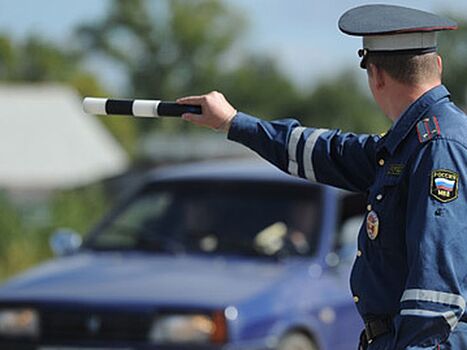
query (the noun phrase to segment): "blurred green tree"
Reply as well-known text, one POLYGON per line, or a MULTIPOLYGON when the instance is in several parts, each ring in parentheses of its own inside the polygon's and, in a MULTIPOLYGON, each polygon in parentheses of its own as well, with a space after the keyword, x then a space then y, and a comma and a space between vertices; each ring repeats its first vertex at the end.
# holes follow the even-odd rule
POLYGON ((63 50, 50 43, 36 36, 31 36, 23 44, 14 46, 10 42, 10 53, 7 55, 8 69, 6 77, 1 77, 13 81, 41 82, 45 81, 65 81, 71 79, 73 75, 78 74, 76 66, 80 58, 79 53, 69 50, 63 50))
POLYGON ((46 258, 49 254, 48 250, 45 246, 47 245, 47 239, 44 235, 44 231, 40 229, 32 229, 26 227, 18 210, 11 202, 5 193, 0 192, 0 280, 12 274, 31 266, 38 261, 46 258))
POLYGON ((49 247, 49 238, 54 230, 59 227, 72 229, 82 234, 87 233, 108 208, 109 203, 105 195, 105 191, 99 183, 98 184, 74 190, 55 192, 49 200, 40 205, 49 207, 50 221, 45 225, 38 226, 27 223, 27 214, 23 213, 21 206, 15 205, 8 196, 0 192, 0 281, 5 278, 29 267, 44 259, 50 258, 51 254, 49 247))
MULTIPOLYGON (((377 106, 373 99, 369 95, 369 88, 365 92, 355 75, 349 72, 344 71, 332 80, 323 81, 305 98, 303 110, 303 119, 308 123, 312 123, 321 127, 332 128, 337 128, 348 131, 368 133, 381 133, 385 131, 390 127, 390 123, 377 106)), ((365 71, 360 74, 366 74, 365 71)))
POLYGON ((239 66, 222 74, 215 89, 223 92, 228 98, 231 103, 239 108, 243 111, 269 119, 278 118, 294 115, 296 108, 300 106, 302 99, 302 92, 294 85, 293 81, 280 70, 274 58, 270 57, 251 56, 245 58, 239 66))
MULTIPOLYGON (((440 45, 440 53, 443 58, 444 64, 444 81, 452 94, 452 97, 456 104, 464 108, 467 108, 467 24, 467 19, 457 19, 459 26, 459 30, 440 33, 439 41, 440 45)), ((454 19, 456 16, 447 16, 454 19)))
MULTIPOLYGON (((81 40, 88 53, 95 54, 99 52, 118 63, 128 78, 128 94, 140 98, 174 98, 198 91, 206 91, 213 88, 222 70, 220 66, 223 58, 241 31, 243 20, 241 16, 219 0, 202 0, 188 1, 176 0, 152 2, 140 0, 115 0, 111 5, 107 16, 99 22, 82 26, 78 31, 81 40)), ((163 123, 165 129, 187 127, 187 123, 163 123)), ((141 133, 147 131, 154 123, 150 121, 140 121, 141 133)))

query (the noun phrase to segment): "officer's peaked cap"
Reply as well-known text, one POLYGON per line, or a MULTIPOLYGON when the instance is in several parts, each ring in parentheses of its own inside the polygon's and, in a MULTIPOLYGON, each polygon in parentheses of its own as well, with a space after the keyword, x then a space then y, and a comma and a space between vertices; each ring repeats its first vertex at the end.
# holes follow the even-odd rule
MULTIPOLYGON (((437 45, 436 32, 444 30, 452 30, 457 29, 457 23, 449 19, 427 12, 415 9, 405 7, 389 5, 364 5, 349 10, 343 14, 339 20, 339 29, 346 34, 363 37, 363 49, 358 53, 364 60, 368 52, 377 52, 385 54, 400 53, 404 53, 421 54, 436 51, 437 45)), ((364 63, 362 60, 362 68, 364 63)))

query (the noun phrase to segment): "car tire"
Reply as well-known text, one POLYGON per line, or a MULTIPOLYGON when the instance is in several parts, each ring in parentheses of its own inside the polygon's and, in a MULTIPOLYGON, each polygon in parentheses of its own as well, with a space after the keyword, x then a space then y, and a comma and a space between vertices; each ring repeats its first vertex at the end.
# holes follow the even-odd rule
POLYGON ((277 350, 319 350, 309 337, 304 334, 295 332, 294 333, 290 333, 286 335, 280 340, 278 345, 277 350))

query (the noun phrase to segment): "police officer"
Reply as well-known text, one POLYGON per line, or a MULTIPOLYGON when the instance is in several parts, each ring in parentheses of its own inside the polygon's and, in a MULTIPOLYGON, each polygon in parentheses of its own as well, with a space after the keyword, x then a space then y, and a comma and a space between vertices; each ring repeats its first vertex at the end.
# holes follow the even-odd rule
POLYGON ((436 51, 436 35, 437 31, 457 29, 454 22, 429 13, 397 6, 368 5, 351 9, 340 18, 339 27, 346 34, 363 36, 363 48, 359 53, 362 67, 367 70, 369 86, 376 102, 394 124, 385 136, 359 135, 333 130, 302 127, 297 121, 289 119, 269 122, 236 111, 219 92, 179 99, 179 103, 202 105, 203 116, 186 114, 183 118, 196 124, 227 131, 229 139, 244 144, 281 169, 291 174, 352 191, 365 192, 368 196, 367 214, 359 234, 357 255, 351 276, 351 286, 357 308, 366 325, 361 337, 360 349, 467 349, 467 318, 465 314, 467 291, 467 222, 464 217, 467 204, 467 117, 451 102, 449 91, 441 84, 442 62, 436 51))

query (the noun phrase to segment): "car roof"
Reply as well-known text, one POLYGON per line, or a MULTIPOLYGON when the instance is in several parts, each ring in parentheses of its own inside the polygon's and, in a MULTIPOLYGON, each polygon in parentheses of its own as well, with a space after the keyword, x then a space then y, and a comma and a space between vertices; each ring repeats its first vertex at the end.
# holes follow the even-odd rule
POLYGON ((187 181, 212 180, 235 181, 265 181, 282 182, 292 184, 298 184, 316 186, 317 184, 287 174, 263 160, 249 159, 244 160, 224 160, 197 162, 180 165, 163 167, 150 172, 145 178, 146 184, 155 182, 168 181, 187 181))

